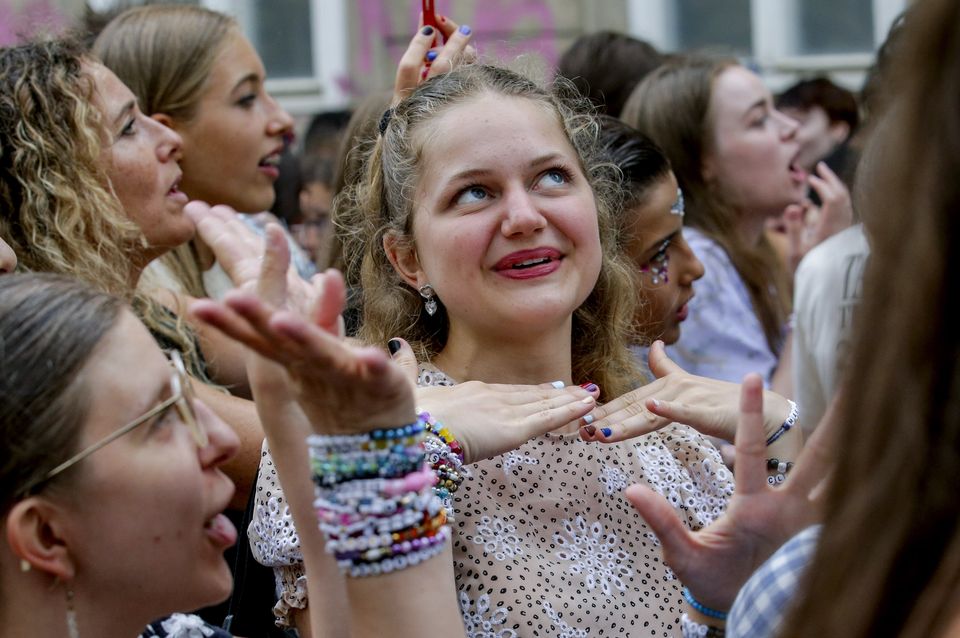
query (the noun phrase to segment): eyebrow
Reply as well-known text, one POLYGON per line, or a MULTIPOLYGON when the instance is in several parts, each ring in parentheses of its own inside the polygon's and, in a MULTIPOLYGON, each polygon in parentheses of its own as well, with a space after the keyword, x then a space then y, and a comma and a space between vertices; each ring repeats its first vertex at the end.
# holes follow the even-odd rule
POLYGON ((250 82, 255 83, 260 83, 261 79, 259 75, 254 72, 250 72, 241 78, 234 86, 231 92, 235 91, 241 86, 246 83, 250 82))
POLYGON ((132 99, 123 106, 114 120, 113 123, 116 126, 120 125, 125 116, 134 109, 137 103, 137 99, 132 99))
MULTIPOLYGON (((493 170, 484 168, 478 168, 476 169, 469 169, 456 173, 446 180, 449 183, 481 177, 491 174, 493 170)), ((536 167, 556 160, 561 160, 565 159, 561 153, 555 152, 551 152, 538 157, 530 161, 527 166, 530 168, 536 167)))

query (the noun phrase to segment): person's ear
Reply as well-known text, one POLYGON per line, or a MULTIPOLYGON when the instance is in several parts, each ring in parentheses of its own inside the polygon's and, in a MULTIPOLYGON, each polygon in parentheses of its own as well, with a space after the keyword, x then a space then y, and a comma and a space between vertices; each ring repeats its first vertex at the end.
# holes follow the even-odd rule
POLYGON ((391 264, 400 277, 409 285, 416 290, 428 282, 420 265, 416 249, 410 242, 402 241, 394 231, 388 231, 383 238, 383 248, 391 264))
POLYGON ((828 134, 835 143, 839 145, 846 141, 850 135, 851 129, 849 123, 839 120, 831 123, 828 129, 828 134))
POLYGON ((65 538, 65 519, 63 510, 43 497, 35 496, 27 498, 13 505, 4 522, 7 540, 10 550, 21 560, 21 569, 31 569, 47 573, 64 582, 72 580, 75 574, 76 568, 65 538))
POLYGON ((165 113, 156 113, 149 116, 154 120, 173 130, 177 130, 176 121, 172 117, 165 113))

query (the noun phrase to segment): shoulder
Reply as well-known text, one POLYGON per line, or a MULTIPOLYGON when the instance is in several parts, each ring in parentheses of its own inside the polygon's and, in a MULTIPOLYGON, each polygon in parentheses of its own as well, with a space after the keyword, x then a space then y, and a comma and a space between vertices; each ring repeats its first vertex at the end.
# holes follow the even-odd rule
POLYGON ((862 224, 857 224, 827 239, 812 249, 803 259, 797 269, 797 278, 816 277, 821 273, 841 266, 847 257, 851 255, 867 255, 869 249, 862 224))

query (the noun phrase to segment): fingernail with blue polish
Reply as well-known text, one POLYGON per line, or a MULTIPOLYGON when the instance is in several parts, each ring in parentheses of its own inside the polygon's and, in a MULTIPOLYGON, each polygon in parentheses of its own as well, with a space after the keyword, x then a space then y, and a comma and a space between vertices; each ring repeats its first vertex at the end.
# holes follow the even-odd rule
POLYGON ((402 345, 399 339, 394 338, 389 340, 387 345, 391 355, 395 355, 400 349, 402 345))
POLYGON ((459 29, 460 33, 464 35, 470 35, 472 31, 470 27, 467 25, 463 25, 459 27, 459 29))
POLYGON ((429 50, 431 51, 428 51, 425 57, 428 62, 432 62, 437 58, 438 54, 438 52, 434 50, 429 50))
POLYGON ((434 32, 434 31, 433 27, 429 26, 425 26, 421 29, 421 33, 426 36, 431 36, 434 32))
POLYGON ((550 384, 555 388, 558 389, 562 389, 565 387, 565 383, 562 381, 555 381, 550 384))
POLYGON ((610 437, 612 434, 612 429, 610 428, 602 428, 601 430, 602 434, 606 437, 610 437))
POLYGON ((582 417, 582 420, 586 426, 587 425, 592 424, 595 419, 596 418, 592 415, 589 414, 582 417))

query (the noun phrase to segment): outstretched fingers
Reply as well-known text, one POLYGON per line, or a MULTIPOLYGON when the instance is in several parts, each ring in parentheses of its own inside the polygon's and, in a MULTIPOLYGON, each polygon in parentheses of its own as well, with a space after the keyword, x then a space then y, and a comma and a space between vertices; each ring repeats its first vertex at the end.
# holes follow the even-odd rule
POLYGON ((736 434, 735 477, 735 488, 738 494, 745 495, 755 493, 766 488, 766 445, 763 412, 763 380, 758 374, 747 374, 741 386, 740 419, 736 434))

